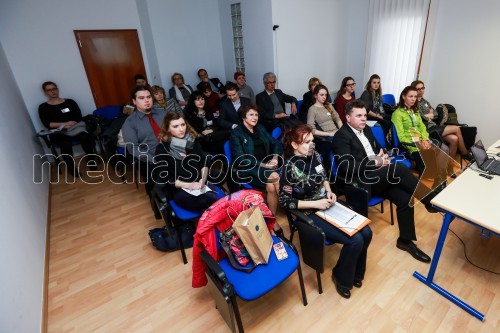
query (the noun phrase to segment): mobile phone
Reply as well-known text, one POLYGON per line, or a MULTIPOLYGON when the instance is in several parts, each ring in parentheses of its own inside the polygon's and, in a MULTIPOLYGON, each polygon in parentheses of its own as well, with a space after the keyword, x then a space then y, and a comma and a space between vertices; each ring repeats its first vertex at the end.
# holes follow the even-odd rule
POLYGON ((493 176, 482 173, 480 173, 479 176, 481 176, 487 179, 491 180, 493 177, 493 176))
POLYGON ((283 242, 280 242, 273 245, 273 248, 278 260, 280 261, 285 259, 288 258, 288 255, 285 247, 284 246, 283 242))

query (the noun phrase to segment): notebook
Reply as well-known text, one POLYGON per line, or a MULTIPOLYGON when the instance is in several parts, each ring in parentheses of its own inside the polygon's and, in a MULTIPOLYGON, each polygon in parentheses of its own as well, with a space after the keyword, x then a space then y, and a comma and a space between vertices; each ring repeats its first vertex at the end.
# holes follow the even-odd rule
POLYGON ((488 157, 487 153, 481 140, 480 140, 471 147, 471 151, 476 161, 476 163, 481 170, 496 174, 496 175, 500 175, 500 161, 488 157))

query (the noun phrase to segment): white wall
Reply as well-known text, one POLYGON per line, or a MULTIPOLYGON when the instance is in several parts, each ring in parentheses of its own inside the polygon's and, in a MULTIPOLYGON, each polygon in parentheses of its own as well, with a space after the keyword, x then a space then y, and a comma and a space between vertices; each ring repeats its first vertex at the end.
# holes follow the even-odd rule
POLYGON ((272 0, 273 23, 280 26, 277 32, 278 81, 280 89, 300 99, 307 88, 308 79, 313 76, 319 77, 330 91, 337 91, 344 76, 353 76, 359 83, 362 79, 364 45, 366 41, 366 24, 368 5, 360 1, 324 0, 300 1, 272 0))
POLYGON ((149 17, 158 58, 162 85, 167 91, 172 85, 170 78, 175 71, 183 74, 186 83, 191 85, 194 89, 199 80, 197 74, 198 68, 205 68, 208 72, 210 77, 217 77, 225 83, 226 77, 222 47, 222 41, 220 28, 219 9, 217 0, 190 0, 176 1, 148 0, 149 17))
POLYGON ((496 0, 463 1, 443 0, 434 0, 431 9, 431 16, 425 48, 420 79, 426 83, 426 96, 433 105, 441 103, 448 103, 455 106, 459 117, 459 121, 478 127, 478 138, 481 138, 487 147, 500 138, 500 104, 498 100, 498 93, 500 89, 500 68, 498 64, 500 49, 500 21, 498 17, 500 10, 500 2, 496 0))
MULTIPOLYGON (((46 100, 41 87, 41 83, 48 80, 54 81, 59 85, 61 96, 75 99, 84 114, 90 113, 95 109, 95 105, 76 42, 73 30, 100 29, 137 29, 144 55, 144 47, 135 0, 90 0, 86 1, 72 0, 46 0, 42 1, 34 0, 25 0, 21 1, 0 1, 0 39, 28 110, 37 130, 43 128, 37 114, 38 105, 46 100)), ((148 67, 146 55, 144 58, 146 70, 148 67)))
MULTIPOLYGON (((33 155, 41 152, 40 146, 34 138, 35 132, 21 94, 4 52, 2 44, 0 44, 0 93, 2 121, 0 123, 0 149, 4 156, 0 161, 0 175, 3 190, 0 195, 1 228, 0 237, 0 265, 2 273, 0 275, 0 332, 24 332, 29 333, 41 331, 42 297, 44 270, 45 238, 48 207, 48 182, 46 176, 43 184, 37 185, 33 183, 33 155)), ((39 170, 39 164, 34 167, 39 170)))

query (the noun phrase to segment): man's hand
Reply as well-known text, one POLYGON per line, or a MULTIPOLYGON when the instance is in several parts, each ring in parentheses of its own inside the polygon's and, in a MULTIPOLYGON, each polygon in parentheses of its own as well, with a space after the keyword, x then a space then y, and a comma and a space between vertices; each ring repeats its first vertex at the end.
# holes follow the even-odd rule
POLYGON ((295 103, 292 103, 291 106, 291 114, 296 115, 297 113, 297 108, 295 103))
POLYGON ((381 148, 380 150, 375 161, 375 165, 378 166, 385 166, 390 164, 390 160, 388 158, 388 154, 384 153, 384 152, 381 148))
POLYGON ((213 131, 212 129, 206 129, 208 130, 204 130, 202 133, 203 135, 207 135, 214 132, 213 131))

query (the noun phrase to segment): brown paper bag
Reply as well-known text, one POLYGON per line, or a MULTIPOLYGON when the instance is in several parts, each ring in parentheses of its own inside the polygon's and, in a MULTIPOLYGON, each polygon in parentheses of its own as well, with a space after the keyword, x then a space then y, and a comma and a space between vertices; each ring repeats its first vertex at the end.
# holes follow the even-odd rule
POLYGON ((254 206, 249 209, 241 212, 238 216, 233 224, 233 228, 243 242, 255 265, 262 264, 267 264, 273 243, 271 235, 268 229, 262 213, 258 206, 254 206))

